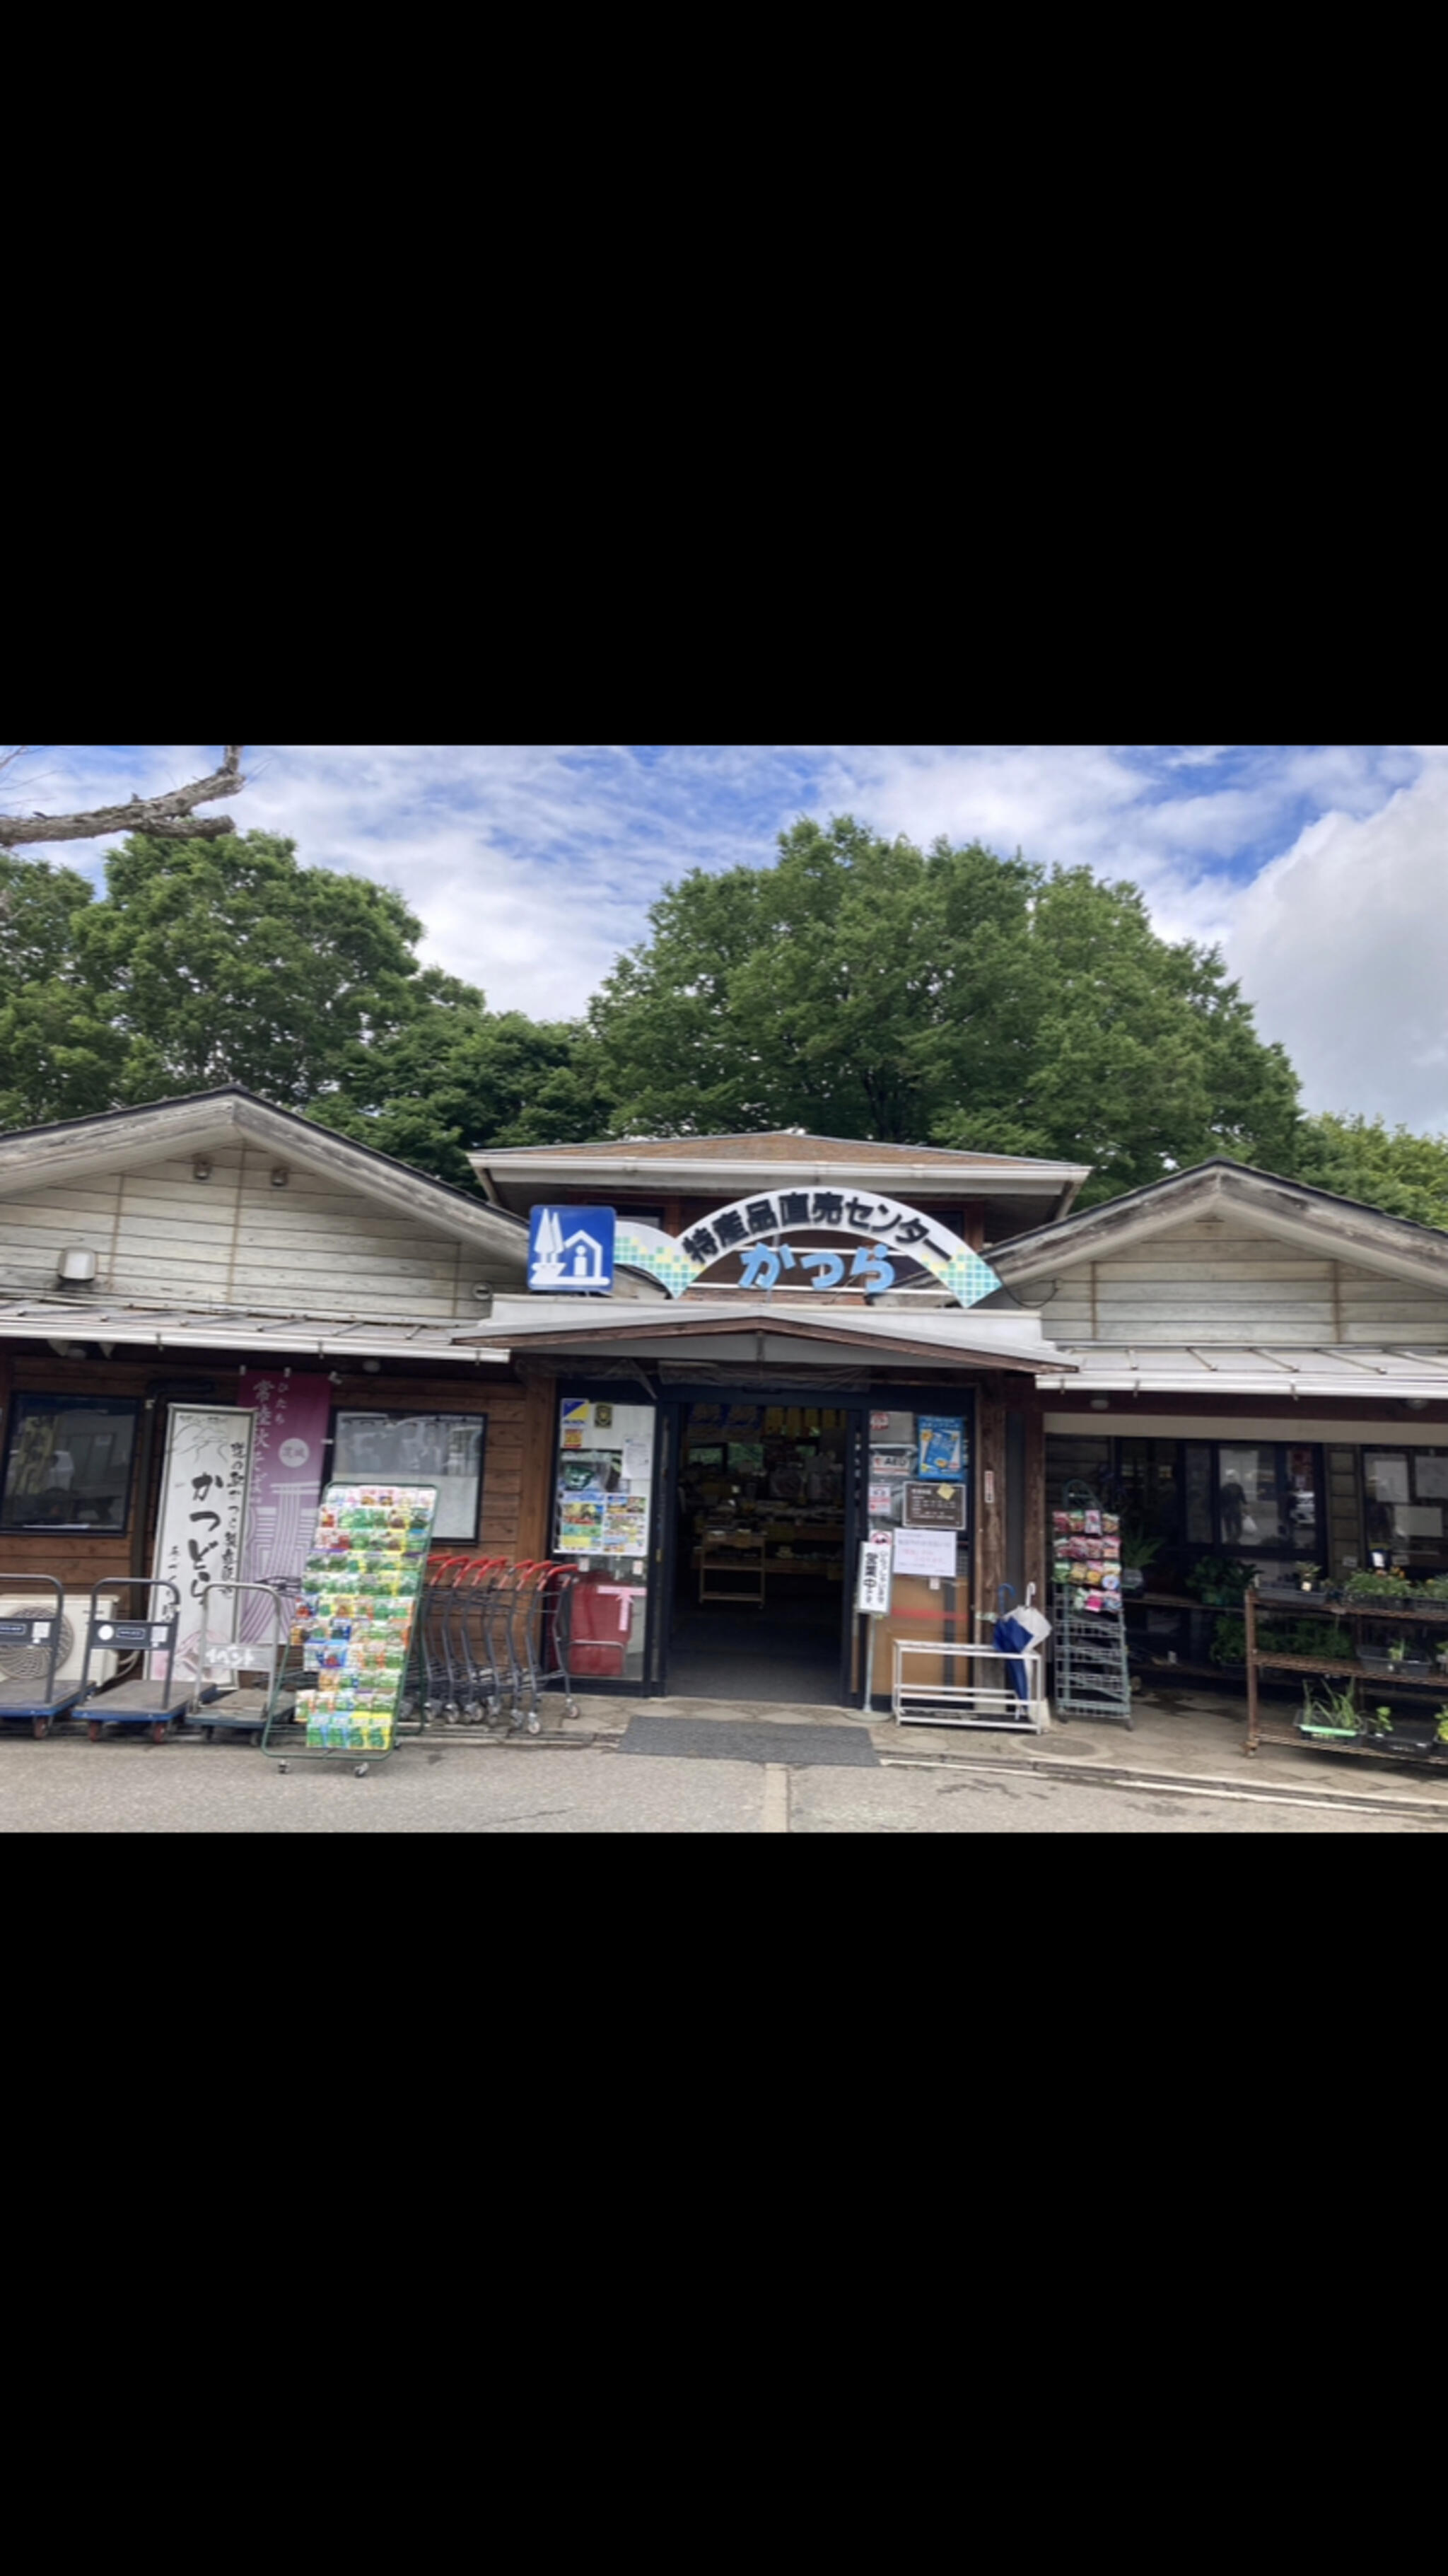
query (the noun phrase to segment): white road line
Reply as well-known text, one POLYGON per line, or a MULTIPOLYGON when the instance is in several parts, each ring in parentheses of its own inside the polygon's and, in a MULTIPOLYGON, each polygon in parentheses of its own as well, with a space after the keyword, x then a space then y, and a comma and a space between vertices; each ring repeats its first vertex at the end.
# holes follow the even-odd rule
POLYGON ((766 1833, 790 1833, 789 1801, 789 1774, 786 1766, 767 1763, 763 1769, 763 1807, 762 1830, 766 1833))

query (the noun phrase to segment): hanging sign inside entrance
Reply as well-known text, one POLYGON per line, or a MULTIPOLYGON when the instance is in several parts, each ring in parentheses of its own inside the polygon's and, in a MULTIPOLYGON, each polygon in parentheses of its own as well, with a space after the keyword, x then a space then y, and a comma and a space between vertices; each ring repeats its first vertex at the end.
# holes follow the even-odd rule
MULTIPOLYGON (((783 1284, 808 1289, 850 1287, 877 1294, 895 1286, 898 1274, 892 1251, 920 1265, 965 1308, 999 1288, 999 1277, 971 1247, 931 1215, 875 1192, 784 1190, 741 1199, 716 1210, 677 1239, 624 1213, 617 1221, 614 1260, 655 1278, 672 1296, 680 1295, 711 1267, 732 1255, 740 1256, 743 1287, 764 1290, 783 1284), (786 1238, 823 1233, 864 1238, 833 1247, 797 1247, 786 1238)), ((574 1224, 586 1211, 552 1210, 549 1215, 574 1224)))
POLYGON ((891 1545, 887 1538, 870 1538, 860 1546, 856 1606, 857 1612, 873 1617, 887 1615, 890 1609, 892 1576, 891 1545))

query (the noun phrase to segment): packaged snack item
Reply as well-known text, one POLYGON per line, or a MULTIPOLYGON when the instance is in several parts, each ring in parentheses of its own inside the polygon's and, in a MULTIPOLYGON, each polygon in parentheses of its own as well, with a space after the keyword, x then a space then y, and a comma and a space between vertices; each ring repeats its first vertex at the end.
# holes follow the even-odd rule
POLYGON ((1099 1588, 1105 1571, 1104 1564, 1098 1559, 1093 1558, 1087 1562, 1087 1580, 1092 1587, 1099 1588))
POLYGON ((1105 1596, 1100 1591, 1089 1590, 1084 1594, 1083 1607, 1087 1612, 1099 1613, 1103 1606, 1105 1596))
POLYGON ((1059 1584, 1069 1582, 1071 1570, 1069 1560, 1061 1559, 1053 1562, 1053 1580, 1059 1584))
POLYGON ((1099 1509, 1087 1509, 1084 1514, 1084 1528, 1088 1535, 1101 1535, 1102 1519, 1099 1509))
POLYGON ((1087 1569, 1084 1562, 1072 1562, 1070 1569, 1070 1578, 1073 1585, 1085 1586, 1087 1582, 1087 1569))
POLYGON ((1118 1537, 1107 1534, 1102 1537, 1101 1552, 1107 1563, 1119 1562, 1121 1541, 1118 1537))
POLYGON ((1120 1528, 1120 1516, 1116 1513, 1103 1511, 1101 1518, 1103 1534, 1118 1535, 1120 1528))
POLYGON ((1072 1510, 1068 1515, 1069 1528, 1073 1534, 1082 1534, 1085 1529, 1085 1515, 1083 1510, 1072 1510))
POLYGON ((1054 1533, 1060 1535, 1068 1534, 1070 1530, 1070 1514, 1064 1510, 1055 1510, 1052 1515, 1052 1525, 1054 1533))
POLYGON ((1102 1575, 1101 1589, 1106 1593, 1119 1594, 1121 1587, 1120 1569, 1108 1567, 1102 1575))

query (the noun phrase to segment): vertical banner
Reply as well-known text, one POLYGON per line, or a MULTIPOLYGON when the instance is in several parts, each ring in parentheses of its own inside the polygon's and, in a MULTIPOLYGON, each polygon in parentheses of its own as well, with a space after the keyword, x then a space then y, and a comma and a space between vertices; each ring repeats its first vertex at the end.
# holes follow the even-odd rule
MULTIPOLYGON (((299 1577, 307 1556, 321 1494, 321 1470, 330 1417, 332 1388, 327 1375, 274 1370, 242 1371, 237 1403, 255 1416, 251 1509, 239 1580, 299 1577)), ((271 1634, 269 1609, 260 1595, 242 1600, 240 1630, 243 1639, 256 1640, 271 1634)))
MULTIPOLYGON (((176 1585, 180 1594, 175 1673, 194 1679, 203 1592, 209 1582, 240 1580, 255 1416, 243 1408, 174 1405, 169 1408, 153 1575, 176 1585)), ((218 1643, 234 1638, 234 1598, 231 1616, 212 1620, 211 1640, 218 1643)), ((164 1661, 153 1658, 153 1679, 163 1675, 164 1661)))

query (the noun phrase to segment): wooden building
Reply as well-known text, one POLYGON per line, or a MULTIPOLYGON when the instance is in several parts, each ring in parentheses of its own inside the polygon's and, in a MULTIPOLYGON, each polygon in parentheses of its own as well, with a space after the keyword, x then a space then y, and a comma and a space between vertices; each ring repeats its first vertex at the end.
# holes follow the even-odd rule
POLYGON ((876 1652, 878 1690, 891 1636, 967 1638, 1003 1582, 1050 1584, 1050 1515, 1073 1478, 1118 1504, 1142 1579, 1128 1622, 1140 1655, 1210 1656, 1186 1587, 1203 1556, 1348 1568, 1377 1549, 1428 1571, 1448 1567, 1448 1237, 1238 1166, 1216 1162, 1076 1216, 1083 1166, 785 1134, 616 1142, 477 1155, 482 1197, 457 1191, 235 1088, 0 1137, 0 1596, 45 1573, 77 1595, 98 1582, 153 1572, 168 1424, 179 1409, 240 1406, 267 1420, 289 1405, 296 1510, 333 1473, 436 1479, 443 1496, 436 1550, 570 1562, 578 1575, 575 1664, 583 1679, 646 1693, 859 1703, 867 1685, 865 1633, 851 1606, 859 1543, 877 1525, 920 1533, 876 1652), (611 1210, 619 1252, 609 1293, 528 1285, 531 1219, 611 1210))

